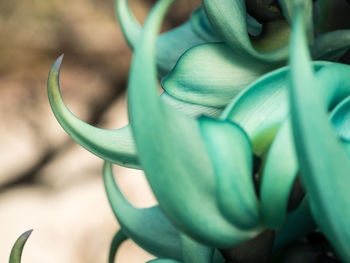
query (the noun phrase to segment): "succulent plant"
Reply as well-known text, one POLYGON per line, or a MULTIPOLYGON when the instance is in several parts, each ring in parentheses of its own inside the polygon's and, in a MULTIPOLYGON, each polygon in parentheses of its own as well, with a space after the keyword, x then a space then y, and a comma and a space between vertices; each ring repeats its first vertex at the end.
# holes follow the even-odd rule
POLYGON ((274 1, 252 0, 202 0, 203 6, 193 12, 189 21, 171 31, 157 35, 164 16, 175 0, 159 0, 150 13, 143 28, 139 25, 129 9, 126 0, 116 0, 117 13, 125 38, 134 51, 128 86, 128 108, 130 125, 116 130, 106 130, 93 127, 74 116, 65 105, 59 89, 59 72, 63 56, 52 65, 48 81, 48 95, 53 112, 61 125, 75 141, 104 160, 103 175, 107 195, 114 213, 121 227, 112 240, 109 259, 112 263, 119 245, 128 238, 159 258, 151 262, 306 262, 350 262, 350 228, 348 224, 350 217, 350 199, 346 191, 350 184, 349 172, 350 110, 350 66, 337 62, 350 47, 350 30, 333 30, 332 21, 327 24, 324 20, 335 5, 332 1, 286 0, 274 1), (123 195, 114 180, 111 163, 143 170, 160 205, 140 210, 132 206, 123 195), (162 78, 161 82, 164 92, 158 97, 158 76, 162 78))

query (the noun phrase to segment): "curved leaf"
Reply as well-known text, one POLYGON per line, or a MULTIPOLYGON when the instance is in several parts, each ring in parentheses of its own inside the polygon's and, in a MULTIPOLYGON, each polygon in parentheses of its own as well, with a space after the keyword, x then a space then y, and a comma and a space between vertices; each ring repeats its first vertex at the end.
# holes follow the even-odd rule
MULTIPOLYGON (((231 102, 224 110, 220 118, 223 120, 229 120, 240 125, 248 135, 253 145, 253 152, 258 156, 265 154, 267 150, 282 122, 287 116, 289 111, 288 106, 287 89, 286 91, 287 80, 287 76, 289 72, 289 67, 284 67, 265 75, 250 85, 236 97, 231 102)), ((316 62, 313 63, 315 69, 318 70, 330 63, 326 62, 316 62)))
POLYGON ((181 241, 178 232, 160 210, 158 206, 144 209, 139 209, 134 207, 125 199, 114 180, 111 163, 105 162, 103 169, 103 177, 108 199, 113 211, 119 222, 124 233, 142 248, 157 256, 172 258, 182 260, 181 252, 182 254, 181 241))
POLYGON ((30 230, 25 232, 21 235, 20 235, 13 246, 10 254, 9 263, 21 263, 21 259, 24 246, 27 240, 31 234, 33 230, 30 230))
POLYGON ((183 254, 184 262, 187 263, 212 263, 212 259, 214 254, 214 248, 211 248, 203 245, 195 241, 189 237, 183 234, 180 234, 181 238, 183 250, 183 254))
MULTIPOLYGON (((271 35, 275 38, 273 44, 276 48, 268 52, 261 52, 255 49, 249 37, 247 26, 247 14, 244 0, 230 1, 232 0, 203 0, 203 5, 210 21, 217 35, 223 39, 232 49, 241 55, 243 59, 248 58, 254 59, 257 61, 262 61, 270 63, 279 63, 286 60, 288 53, 287 43, 290 35, 288 34, 289 28, 285 26, 280 27, 281 32, 286 32, 285 34, 281 33, 271 35), (283 35, 283 38, 278 37, 283 35)), ((262 33, 260 40, 264 37, 262 33)), ((266 34, 267 36, 271 36, 270 34, 266 34)))
POLYGON ((288 203, 293 185, 294 182, 299 169, 296 154, 294 148, 294 142, 292 136, 289 117, 280 128, 271 145, 264 168, 264 172, 260 190, 260 200, 262 220, 268 228, 275 229, 279 229, 284 223, 287 211, 288 203))
POLYGON ((117 130, 107 130, 94 127, 80 120, 73 114, 69 110, 64 103, 60 90, 59 83, 59 73, 63 55, 56 60, 51 69, 49 74, 47 87, 50 104, 56 118, 66 132, 79 144, 89 151, 106 160, 131 168, 137 168, 139 167, 137 154, 134 145, 129 128, 125 127, 117 130))
POLYGON ((320 93, 316 92, 318 86, 324 86, 324 83, 316 80, 309 61, 309 55, 306 44, 303 18, 301 14, 302 6, 299 6, 294 20, 293 31, 291 57, 291 68, 290 93, 292 124, 294 137, 303 181, 310 198, 311 211, 316 221, 320 228, 331 242, 334 248, 345 262, 350 260, 350 251, 347 246, 350 242, 350 231, 348 224, 350 217, 350 199, 347 194, 350 183, 350 179, 349 175, 350 167, 349 161, 338 140, 335 133, 330 124, 326 112, 326 107, 324 99, 320 93))
POLYGON ((158 85, 156 76, 155 57, 155 47, 156 35, 163 16, 169 6, 174 1, 170 0, 162 0, 155 6, 146 22, 143 34, 136 49, 131 69, 128 88, 129 96, 129 115, 135 140, 142 166, 145 171, 148 181, 156 196, 163 211, 177 227, 193 238, 208 246, 221 247, 230 247, 256 235, 258 231, 243 231, 230 224, 221 214, 215 200, 214 176, 212 167, 201 138, 197 121, 192 118, 182 115, 165 105, 157 96, 158 85), (205 206, 200 205, 203 202, 205 206))
MULTIPOLYGON (((211 33, 205 23, 196 23, 193 29, 193 22, 186 22, 186 23, 167 32, 160 35, 157 41, 157 56, 158 74, 162 76, 166 75, 175 65, 178 59, 186 50, 195 45, 207 42, 206 38, 202 38, 203 34, 199 34, 196 32, 207 32, 207 38, 211 33)), ((123 34, 130 47, 134 49, 134 48, 138 42, 142 29, 140 25, 132 14, 130 9, 129 9, 127 0, 116 0, 116 11, 123 34)), ((203 18, 200 18, 201 14, 200 12, 194 12, 190 21, 194 21, 200 19, 203 21, 203 18)), ((211 41, 217 41, 216 37, 211 36, 211 41)))
POLYGON ((110 263, 114 263, 115 261, 116 254, 121 244, 128 238, 124 233, 122 230, 118 230, 114 237, 113 238, 110 246, 108 262, 110 263))
POLYGON ((216 191, 218 204, 221 211, 232 223, 242 229, 260 228, 260 217, 258 201, 256 196, 252 174, 252 154, 251 145, 248 137, 244 131, 238 126, 233 123, 205 118, 201 118, 199 121, 201 133, 209 155, 212 161, 215 174, 217 189, 216 191))
POLYGON ((236 52, 231 50, 228 46, 223 43, 211 43, 197 46, 188 50, 179 60, 176 66, 167 76, 162 79, 162 87, 171 95, 181 100, 198 104, 223 108, 241 91, 249 84, 268 71, 273 68, 268 64, 261 64, 247 59, 243 60, 241 56, 236 52))
MULTIPOLYGON (((134 142, 129 125, 119 129, 113 130, 100 129, 90 125, 76 117, 67 107, 64 102, 60 91, 59 80, 59 74, 63 56, 61 56, 54 63, 50 71, 48 81, 48 96, 52 110, 56 118, 65 131, 79 144, 89 151, 103 159, 125 167, 140 169, 138 154, 135 148, 134 142)), ((196 117, 202 115, 216 117, 220 114, 222 110, 218 108, 202 106, 180 101, 170 96, 165 91, 160 97, 164 102, 183 114, 196 117)))

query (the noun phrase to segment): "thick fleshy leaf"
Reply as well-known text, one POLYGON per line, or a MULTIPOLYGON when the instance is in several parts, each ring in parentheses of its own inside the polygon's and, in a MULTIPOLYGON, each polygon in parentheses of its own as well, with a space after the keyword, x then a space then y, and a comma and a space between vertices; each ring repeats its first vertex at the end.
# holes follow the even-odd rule
POLYGON ((26 242, 33 230, 30 230, 25 232, 18 238, 13 246, 10 254, 9 263, 21 263, 22 252, 25 244, 26 242))
POLYGON ((103 159, 128 167, 135 168, 139 168, 138 159, 131 134, 130 129, 126 127, 116 130, 107 130, 94 127, 82 121, 73 114, 65 105, 59 87, 59 72, 63 56, 61 56, 54 63, 50 71, 48 81, 48 95, 51 107, 54 113, 56 118, 66 132, 79 144, 85 148, 103 159))
POLYGON ((166 92, 163 92, 160 97, 164 103, 172 107, 172 108, 180 113, 196 118, 204 115, 210 117, 215 118, 219 117, 222 112, 223 109, 219 107, 213 107, 196 104, 191 103, 183 101, 180 100, 170 95, 166 92))
POLYGON ((248 59, 244 59, 236 52, 223 43, 210 43, 197 46, 188 50, 179 60, 175 67, 162 81, 162 87, 171 95, 181 100, 202 105, 212 106, 224 108, 233 98, 249 84, 268 71, 272 69, 271 65, 258 63, 248 59))
MULTIPOLYGON (((264 222, 271 228, 279 228, 283 222, 285 214, 280 211, 287 211, 287 206, 291 188, 295 177, 299 169, 295 153, 293 140, 290 129, 287 123, 279 132, 275 138, 269 151, 261 188, 261 205, 264 222)), ((336 64, 329 64, 316 73, 316 77, 323 85, 318 87, 318 92, 322 93, 327 111, 332 111, 335 105, 345 97, 350 96, 350 79, 347 77, 350 73, 350 67, 346 65, 336 64)), ((346 122, 347 110, 345 105, 334 109, 335 113, 332 113, 332 118, 336 129, 339 135, 344 130, 348 130, 348 126, 346 122)), ((345 149, 349 149, 348 144, 344 139, 343 145, 345 149)))
MULTIPOLYGON (((214 41, 219 41, 213 34, 212 36, 212 31, 208 28, 206 23, 195 23, 196 28, 194 29, 192 25, 193 23, 189 21, 182 25, 159 36, 157 43, 157 56, 158 74, 162 76, 166 75, 175 65, 179 57, 188 49, 195 45, 207 42, 207 39, 214 41), (203 31, 207 33, 206 38, 205 38, 200 37, 204 35, 203 31), (197 34, 197 32, 202 32, 202 34, 197 34)), ((131 48, 134 48, 138 41, 142 30, 140 25, 132 14, 131 10, 129 9, 127 0, 116 0, 116 10, 120 25, 125 38, 131 48)), ((194 12, 191 19, 193 21, 206 19, 201 17, 201 12, 194 12)))
POLYGON ((254 46, 249 36, 247 25, 247 14, 244 0, 230 1, 232 0, 202 0, 203 4, 209 20, 218 36, 222 38, 231 48, 242 56, 242 59, 249 58, 270 63, 278 63, 286 60, 288 53, 287 43, 289 38, 289 28, 287 24, 283 24, 278 21, 271 22, 272 24, 275 22, 281 25, 274 29, 274 34, 264 33, 265 28, 263 26, 263 32, 259 38, 259 41, 268 41, 269 45, 264 45, 260 44, 260 46, 264 46, 265 51, 258 51, 254 46), (268 38, 272 36, 273 37, 272 41, 268 38), (276 29, 280 31, 276 34, 276 29))
POLYGON ((310 210, 308 197, 306 196, 296 210, 289 214, 285 223, 282 228, 278 233, 274 242, 274 249, 279 249, 289 244, 298 240, 299 239, 304 237, 316 229, 317 227, 310 210))
POLYGON ((262 220, 266 226, 272 229, 279 229, 284 223, 287 211, 288 203, 293 185, 294 182, 299 169, 296 154, 294 148, 294 142, 292 136, 289 117, 281 127, 270 147, 264 169, 260 191, 260 200, 262 220))
POLYGON ((314 35, 313 18, 314 18, 313 14, 314 10, 313 1, 311 0, 279 0, 280 5, 282 8, 285 17, 289 24, 291 25, 292 23, 295 10, 294 9, 294 4, 298 1, 302 1, 304 5, 303 9, 303 13, 306 23, 307 33, 309 42, 312 43, 314 40, 314 35))
MULTIPOLYGON (((58 121, 66 132, 79 144, 94 154, 105 160, 109 161, 122 166, 133 168, 140 169, 137 151, 136 151, 133 138, 131 132, 130 126, 126 126, 122 128, 114 130, 107 130, 94 127, 76 117, 67 107, 64 102, 60 92, 59 79, 59 73, 62 60, 62 55, 54 63, 49 74, 48 83, 48 96, 51 107, 58 121)), ((202 115, 213 117, 218 117, 222 110, 218 108, 202 106, 189 103, 175 99, 164 92, 160 97, 167 104, 174 108, 175 110, 187 115, 195 117, 202 115)))
MULTIPOLYGON (((350 261, 350 250, 347 248, 350 243, 350 230, 348 226, 350 218, 350 198, 348 198, 348 189, 350 185, 350 176, 349 178, 350 164, 348 158, 328 120, 326 109, 325 100, 319 92, 315 92, 319 87, 328 84, 316 80, 309 61, 310 56, 307 49, 305 37, 303 16, 301 14, 302 5, 300 5, 297 11, 293 27, 293 31, 291 57, 291 73, 290 90, 291 110, 293 133, 295 141, 303 182, 310 199, 311 210, 314 217, 321 230, 331 242, 334 248, 344 261, 350 261)), ((327 81, 331 83, 337 79, 333 76, 327 81)))
MULTIPOLYGON (((287 76, 289 72, 289 67, 284 67, 265 75, 253 83, 249 86, 235 98, 232 101, 224 110, 220 118, 224 120, 226 119, 239 124, 245 131, 248 135, 252 143, 254 155, 255 154, 259 156, 265 154, 277 131, 289 112, 286 84, 287 84, 287 76)), ((328 62, 314 62, 313 64, 316 70, 318 70, 328 64, 328 62)))
POLYGON ((212 161, 216 180, 216 187, 217 201, 223 215, 225 215, 232 223, 240 228, 245 229, 260 228, 260 217, 258 201, 256 196, 252 174, 252 151, 250 142, 248 136, 240 127, 233 123, 205 118, 199 119, 201 133, 203 138, 209 155, 212 161))
POLYGON ((105 162, 103 170, 103 177, 108 199, 114 213, 117 218, 123 232, 136 243, 141 247, 154 255, 162 257, 167 257, 182 260, 182 255, 181 240, 178 232, 160 210, 158 206, 142 209, 135 208, 125 199, 114 180, 111 163, 105 162))
POLYGON ((209 246, 220 247, 229 247, 242 242, 256 235, 258 231, 243 231, 230 224, 221 214, 215 199, 215 184, 213 170, 211 163, 200 135, 198 122, 193 118, 180 114, 164 104, 157 95, 158 84, 156 76, 155 55, 156 36, 163 16, 173 0, 162 0, 157 3, 146 22, 143 34, 135 51, 135 55, 132 64, 128 88, 129 96, 129 117, 132 125, 132 129, 142 166, 145 171, 148 181, 156 196, 163 211, 176 226, 191 237, 209 246), (205 206, 200 205, 203 202, 205 206))
POLYGON ((113 263, 115 262, 115 258, 118 250, 121 244, 128 238, 122 230, 121 228, 120 231, 119 229, 113 238, 110 247, 108 261, 109 263, 113 263))
POLYGON ((221 42, 222 40, 217 37, 210 24, 202 7, 198 7, 200 8, 195 9, 191 15, 190 20, 193 31, 197 34, 204 40, 207 42, 221 42))
POLYGON ((223 256, 219 257, 221 253, 214 248, 211 248, 201 244, 187 236, 188 235, 180 234, 182 243, 183 253, 184 262, 187 263, 221 263, 225 262, 224 258, 222 257, 223 256), (215 249, 217 253, 215 253, 215 257, 214 259, 214 255, 215 249))

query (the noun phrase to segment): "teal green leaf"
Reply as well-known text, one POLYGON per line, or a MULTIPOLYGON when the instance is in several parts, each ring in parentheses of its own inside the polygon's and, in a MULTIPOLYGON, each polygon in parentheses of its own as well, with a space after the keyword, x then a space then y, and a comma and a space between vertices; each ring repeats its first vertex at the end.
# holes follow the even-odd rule
MULTIPOLYGON (((296 175, 299 169, 294 148, 294 144, 290 128, 289 120, 286 120, 276 136, 269 150, 264 172, 260 194, 262 214, 263 220, 268 227, 273 228, 279 228, 284 221, 291 188, 293 184, 296 175)), ((349 137, 349 122, 350 114, 348 100, 347 98, 341 103, 337 104, 341 99, 350 95, 350 80, 348 77, 350 73, 350 67, 346 65, 335 64, 331 65, 329 64, 316 73, 317 80, 325 85, 320 86, 320 91, 324 98, 326 103, 326 107, 327 111, 332 111, 331 120, 335 128, 338 135, 342 140, 344 149, 349 153, 349 145, 347 141, 349 137), (336 108, 333 107, 338 104, 336 108)))
MULTIPOLYGON (((64 102, 60 91, 59 80, 59 73, 63 57, 61 56, 54 63, 50 71, 48 81, 48 96, 52 110, 55 114, 56 118, 66 132, 79 144, 94 154, 105 160, 127 167, 140 169, 137 151, 136 151, 133 138, 131 132, 130 126, 126 126, 122 128, 114 130, 107 130, 94 127, 76 117, 67 107, 64 102)), ((170 96, 164 92, 160 97, 167 104, 174 108, 175 110, 187 115, 195 117, 202 115, 206 115, 212 117, 217 117, 221 113, 222 109, 193 104, 178 100, 170 96)))
POLYGON ((122 230, 121 229, 117 231, 117 232, 113 238, 110 246, 108 262, 110 263, 114 263, 115 261, 116 255, 119 248, 122 243, 128 238, 122 230))
POLYGON ((210 24, 204 11, 202 7, 198 7, 200 8, 195 9, 192 14, 190 18, 191 25, 194 32, 204 40, 207 42, 221 42, 222 40, 217 37, 210 24))
POLYGON ((133 15, 130 9, 128 4, 128 0, 115 0, 115 10, 119 21, 120 27, 123 33, 124 37, 128 44, 131 48, 134 48, 135 43, 137 43, 139 37, 142 29, 140 25, 136 19, 133 15))
POLYGON ((162 79, 162 87, 172 96, 181 100, 197 104, 224 108, 233 98, 249 84, 268 71, 272 69, 271 65, 258 63, 247 59, 243 59, 239 54, 231 49, 223 43, 210 43, 196 46, 184 53, 173 70, 168 75, 162 79))
POLYGON ((283 123, 270 147, 264 169, 260 191, 260 200, 262 220, 267 227, 271 229, 279 229, 284 224, 287 212, 288 202, 295 179, 299 169, 292 136, 289 117, 283 123))
MULTIPOLYGON (((282 67, 263 76, 249 86, 231 101, 231 102, 224 110, 220 118, 223 120, 229 120, 238 124, 243 128, 248 135, 252 143, 254 154, 260 156, 266 153, 266 152, 281 124, 289 113, 287 93, 286 87, 287 83, 287 76, 289 72, 289 67, 282 67)), ((314 62, 315 69, 318 70, 330 63, 327 62, 314 62)))
POLYGON ((212 161, 215 174, 217 201, 222 214, 226 216, 232 223, 242 229, 251 229, 258 228, 260 224, 260 214, 258 200, 255 191, 252 174, 252 148, 248 137, 244 131, 240 127, 233 123, 205 118, 199 119, 201 133, 209 155, 212 161))
MULTIPOLYGON (((322 231, 330 241, 342 260, 346 261, 350 261, 350 250, 347 248, 350 243, 350 228, 348 227, 350 218, 350 198, 348 198, 348 190, 350 183, 350 179, 349 175, 350 167, 349 161, 328 119, 325 101, 321 94, 315 91, 326 84, 320 81, 317 81, 309 62, 310 58, 306 44, 304 28, 304 23, 300 6, 296 14, 293 27, 293 34, 291 46, 291 71, 290 90, 291 112, 293 133, 303 182, 310 199, 311 210, 315 220, 322 231)), ((327 81, 331 82, 334 80, 330 79, 327 81)))
POLYGON ((314 33, 313 20, 314 16, 313 11, 314 13, 314 9, 313 1, 311 0, 279 0, 280 6, 282 7, 283 13, 286 19, 290 25, 292 24, 294 13, 295 12, 294 8, 295 8, 294 4, 299 1, 300 2, 302 2, 303 6, 303 13, 306 24, 308 39, 309 43, 313 43, 314 39, 314 33))
POLYGON ((212 263, 212 259, 214 254, 214 248, 211 248, 203 245, 195 241, 186 235, 185 234, 181 234, 180 236, 181 238, 183 250, 183 254, 184 262, 187 263, 212 263))
POLYGON ((316 229, 317 227, 310 210, 309 201, 307 195, 296 210, 289 214, 285 223, 277 235, 274 242, 274 249, 279 249, 295 241, 304 237, 316 229))
POLYGON ((172 108, 180 113, 196 118, 204 115, 210 117, 214 118, 218 118, 222 112, 223 110, 222 108, 218 107, 213 107, 190 103, 188 102, 182 101, 170 95, 166 92, 163 92, 160 96, 161 100, 167 105, 171 106, 172 108))
POLYGON ((59 72, 63 56, 61 56, 54 63, 50 71, 48 81, 48 95, 51 107, 54 113, 56 118, 63 128, 77 143, 81 145, 89 151, 106 160, 131 168, 139 168, 138 159, 131 134, 130 129, 126 127, 116 130, 107 130, 94 127, 78 119, 65 105, 59 87, 59 72))
POLYGON ((200 135, 198 122, 193 118, 180 114, 164 104, 158 97, 158 84, 156 74, 155 51, 156 36, 163 17, 172 0, 162 0, 157 3, 146 22, 142 36, 136 49, 131 69, 128 88, 129 101, 128 105, 130 121, 141 163, 151 187, 163 211, 176 226, 191 237, 206 245, 216 247, 229 247, 242 242, 255 236, 259 231, 243 231, 232 225, 222 216, 215 200, 215 186, 213 170, 211 163, 200 135), (203 202, 205 206, 200 205, 203 202))
MULTIPOLYGON (((202 39, 204 32, 208 33, 207 37, 211 36, 211 41, 217 41, 216 37, 211 35, 210 29, 208 29, 207 24, 200 23, 196 23, 194 29, 191 21, 189 21, 178 27, 160 35, 157 41, 157 56, 158 74, 162 76, 166 75, 175 65, 179 57, 189 48, 195 45, 207 42, 206 38, 202 39), (203 34, 197 34, 197 32, 203 32, 203 34), (204 28, 200 27, 204 26, 204 28)), ((138 41, 142 30, 141 26, 132 14, 131 10, 129 8, 127 0, 116 0, 116 10, 120 25, 125 38, 131 48, 134 48, 138 41)), ((194 12, 191 19, 194 21, 200 19, 202 20, 206 18, 200 18, 201 14, 200 12, 194 12)))
POLYGON ((182 260, 182 254, 181 241, 178 232, 160 210, 158 206, 142 209, 135 208, 124 198, 113 177, 112 167, 110 163, 105 162, 103 169, 103 177, 108 199, 114 213, 118 220, 123 232, 136 243, 141 247, 156 256, 167 257, 182 260))
POLYGON ((30 230, 25 232, 21 235, 20 235, 13 246, 10 254, 9 263, 21 263, 21 259, 24 246, 27 240, 31 234, 33 230, 30 230))
POLYGON ((249 36, 247 24, 247 14, 244 0, 230 1, 232 0, 203 0, 203 5, 209 20, 218 36, 222 38, 225 42, 228 45, 236 52, 242 56, 242 59, 250 58, 259 61, 271 63, 279 63, 286 60, 288 53, 288 47, 287 43, 289 38, 289 28, 288 26, 277 21, 281 25, 278 28, 280 34, 276 34, 276 27, 273 32, 265 34, 261 34, 261 37, 267 37, 266 41, 270 41, 268 38, 272 36, 274 40, 269 42, 265 47, 269 52, 263 51, 265 52, 258 51, 254 46, 249 36), (274 48, 269 48, 270 45, 274 48))

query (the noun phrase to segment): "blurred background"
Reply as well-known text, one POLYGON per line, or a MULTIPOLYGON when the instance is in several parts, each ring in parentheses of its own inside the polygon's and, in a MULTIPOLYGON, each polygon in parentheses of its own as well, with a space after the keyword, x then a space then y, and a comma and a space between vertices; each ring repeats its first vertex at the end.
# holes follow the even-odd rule
MULTIPOLYGON (((106 262, 111 239, 119 227, 110 209, 103 187, 101 173, 102 161, 78 145, 64 132, 55 119, 48 102, 46 88, 47 77, 51 64, 60 54, 65 53, 61 74, 61 88, 66 104, 78 117, 96 126, 104 128, 117 128, 127 124, 126 96, 125 89, 131 56, 131 52, 123 38, 114 13, 114 0, 77 0, 73 1, 63 0, 58 1, 36 0, 12 0, 0 2, 0 201, 0 262, 7 262, 12 245, 21 233, 30 229, 35 229, 25 247, 22 259, 22 263, 53 263, 106 262)), ((142 172, 114 166, 116 178, 127 198, 137 207, 153 205, 155 201, 142 172)), ((167 30, 186 21, 191 11, 200 4, 200 0, 179 0, 168 15, 163 30, 167 30)), ((122 245, 115 262, 144 262, 154 257, 141 250, 130 240, 122 245)), ((155 1, 145 0, 130 0, 130 5, 136 17, 142 22, 155 1)))

